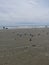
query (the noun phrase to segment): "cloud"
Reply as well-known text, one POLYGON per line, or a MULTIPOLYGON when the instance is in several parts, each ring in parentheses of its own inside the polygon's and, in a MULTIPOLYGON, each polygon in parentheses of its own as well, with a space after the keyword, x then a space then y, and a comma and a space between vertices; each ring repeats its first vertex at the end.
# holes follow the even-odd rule
POLYGON ((38 22, 43 21, 41 22, 45 21, 49 21, 49 5, 47 4, 49 1, 49 0, 0 0, 0 21, 4 21, 5 23, 5 21, 9 23, 10 22, 22 22, 20 21, 25 22, 29 22, 27 23, 31 22, 35 22, 40 21, 38 22), (47 5, 48 5, 48 6, 47 7, 47 5))
POLYGON ((36 6, 38 3, 36 1, 32 0, 27 0, 27 3, 33 6, 36 6))

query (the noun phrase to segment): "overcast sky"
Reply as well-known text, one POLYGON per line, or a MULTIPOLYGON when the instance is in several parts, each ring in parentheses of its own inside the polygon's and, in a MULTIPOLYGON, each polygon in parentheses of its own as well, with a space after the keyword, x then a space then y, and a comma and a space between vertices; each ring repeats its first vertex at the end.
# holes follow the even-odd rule
POLYGON ((10 25, 23 24, 33 24, 31 23, 36 24, 46 24, 44 23, 48 24, 49 22, 49 0, 0 0, 0 25, 10 25))

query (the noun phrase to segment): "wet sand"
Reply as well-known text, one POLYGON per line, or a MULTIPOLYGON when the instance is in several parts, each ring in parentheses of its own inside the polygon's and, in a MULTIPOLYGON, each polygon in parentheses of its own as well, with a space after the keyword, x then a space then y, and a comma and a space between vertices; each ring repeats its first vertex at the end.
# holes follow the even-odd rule
POLYGON ((0 65, 49 65, 49 28, 34 28, 32 29, 14 29, 4 30, 0 30, 0 65))

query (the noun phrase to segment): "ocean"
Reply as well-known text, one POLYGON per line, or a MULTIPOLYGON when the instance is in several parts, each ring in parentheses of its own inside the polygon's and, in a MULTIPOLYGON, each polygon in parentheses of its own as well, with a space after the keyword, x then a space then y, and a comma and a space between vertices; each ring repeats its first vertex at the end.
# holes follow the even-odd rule
POLYGON ((6 28, 10 29, 17 29, 28 28, 49 28, 49 26, 39 25, 19 25, 19 26, 0 26, 0 29, 3 29, 3 28, 4 27, 5 27, 4 29, 7 29, 6 28))

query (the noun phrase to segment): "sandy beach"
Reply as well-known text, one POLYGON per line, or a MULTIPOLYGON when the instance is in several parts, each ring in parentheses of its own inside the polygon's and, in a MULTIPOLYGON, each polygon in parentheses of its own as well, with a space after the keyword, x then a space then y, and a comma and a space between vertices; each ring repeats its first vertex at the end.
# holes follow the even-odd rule
POLYGON ((29 29, 8 29, 6 30, 7 29, 0 30, 0 65, 49 65, 49 28, 33 28, 29 29))

